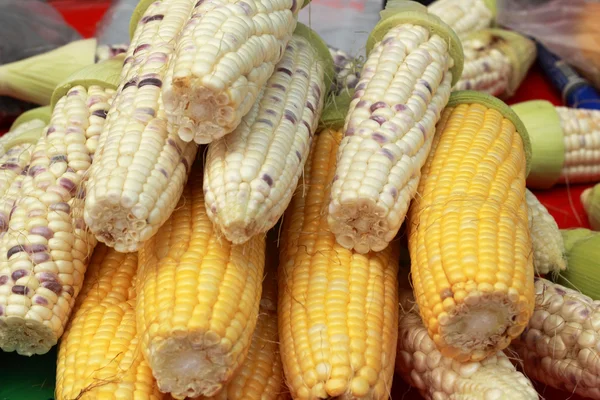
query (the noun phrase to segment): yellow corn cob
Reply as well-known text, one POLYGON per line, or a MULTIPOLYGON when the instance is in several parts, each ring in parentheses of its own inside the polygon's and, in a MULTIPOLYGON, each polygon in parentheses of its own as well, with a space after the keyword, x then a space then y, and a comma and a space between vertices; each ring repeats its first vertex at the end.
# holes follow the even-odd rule
POLYGON ((596 184, 594 187, 586 189, 582 192, 581 197, 581 202, 587 215, 589 223, 592 229, 600 232, 600 184, 596 184))
POLYGON ((565 249, 563 239, 558 226, 555 220, 545 207, 542 205, 534 194, 527 189, 525 194, 528 210, 529 226, 531 234, 533 252, 533 263, 536 274, 542 275, 552 273, 557 273, 566 269, 565 249))
POLYGON ((5 351, 16 351, 22 355, 42 354, 48 351, 62 335, 72 307, 81 286, 87 263, 96 243, 83 222, 83 199, 85 195, 84 179, 90 166, 114 91, 122 60, 114 59, 101 64, 92 65, 71 76, 67 82, 56 89, 56 93, 66 93, 56 103, 48 126, 34 148, 28 173, 23 180, 10 216, 8 230, 0 240, 0 347, 5 351))
POLYGON ((88 195, 85 204, 85 221, 98 240, 122 252, 136 251, 141 243, 149 239, 170 215, 178 201, 186 181, 189 170, 197 151, 197 145, 183 142, 175 135, 169 135, 161 98, 161 88, 169 59, 173 52, 175 39, 192 9, 193 2, 189 0, 166 0, 150 4, 140 19, 125 60, 118 93, 108 114, 98 155, 90 172, 88 195))
POLYGON ((526 130, 511 109, 499 100, 483 93, 463 91, 453 93, 438 125, 430 155, 423 169, 417 196, 411 206, 407 223, 412 276, 416 300, 427 331, 443 355, 462 361, 478 361, 505 348, 523 331, 532 312, 533 302, 533 254, 525 195, 525 184, 527 161, 531 153, 526 130))
POLYGON ((324 77, 326 69, 329 76, 333 76, 333 63, 325 44, 311 29, 299 23, 292 39, 287 46, 282 59, 253 107, 234 132, 210 144, 204 171, 204 188, 208 216, 219 228, 229 240, 236 244, 244 243, 253 236, 265 232, 274 226, 289 204, 304 166, 327 92, 324 77))
POLYGON ((407 383, 418 389, 422 396, 428 400, 483 399, 537 400, 539 398, 530 380, 516 369, 504 352, 500 351, 481 361, 464 363, 442 355, 429 336, 418 313, 418 307, 413 306, 414 300, 410 288, 401 290, 400 298, 405 300, 400 302, 396 371, 407 383))
POLYGON ((511 97, 519 87, 536 58, 537 54, 535 43, 531 40, 517 33, 500 29, 486 29, 470 33, 462 43, 465 57, 465 62, 461 78, 453 89, 458 90, 474 90, 505 98, 511 97))
POLYGON ((274 67, 280 60, 295 28, 297 13, 302 5, 298 0, 208 0, 199 0, 195 5, 192 14, 177 41, 176 54, 169 66, 169 70, 163 89, 165 107, 169 121, 169 130, 186 142, 209 143, 233 131, 240 123, 243 116, 249 112, 263 86, 274 71, 274 67))
POLYGON ((518 353, 525 373, 531 378, 553 387, 593 399, 600 398, 600 301, 596 301, 575 291, 537 277, 535 283, 535 311, 525 332, 510 347, 518 353))
POLYGON ((471 33, 490 27, 495 23, 496 13, 496 0, 438 0, 429 5, 428 9, 430 13, 436 15, 452 28, 457 33, 461 39, 471 33))
POLYGON ((277 266, 279 253, 271 230, 267 236, 268 244, 266 255, 266 275, 263 280, 262 295, 260 302, 259 314, 249 350, 244 362, 233 378, 219 393, 212 397, 201 397, 197 400, 276 400, 285 395, 287 389, 283 380, 283 373, 279 351, 277 315, 277 266))
POLYGON ((165 397, 158 389, 148 364, 144 359, 139 344, 135 321, 135 275, 137 268, 137 253, 123 254, 101 245, 96 248, 85 276, 85 281, 74 309, 74 315, 61 340, 58 353, 56 395, 56 400, 118 400, 123 399, 160 400, 165 397))
POLYGON ((328 230, 326 209, 330 183, 335 171, 336 152, 342 135, 341 124, 335 130, 325 129, 316 136, 304 172, 302 183, 293 198, 284 221, 279 276, 279 301, 278 308, 281 354, 287 383, 293 398, 299 400, 336 398, 343 399, 387 399, 392 382, 397 331, 397 280, 399 249, 398 242, 393 243, 381 252, 362 255, 344 248, 336 243, 334 235, 328 230))
POLYGON ((462 73, 462 52, 460 43, 454 32, 437 18, 426 13, 426 8, 413 2, 401 2, 397 7, 392 0, 386 5, 389 9, 369 37, 370 51, 344 125, 344 137, 340 145, 336 172, 332 186, 328 220, 330 228, 342 246, 362 253, 383 250, 396 235, 404 219, 410 201, 415 194, 420 175, 420 169, 425 161, 430 148, 436 123, 448 99, 451 87, 462 73))
POLYGON ((527 180, 527 186, 531 188, 547 189, 559 183, 594 183, 600 180, 600 110, 573 109, 564 107, 556 107, 546 100, 535 100, 519 103, 511 106, 524 123, 530 135, 533 149, 533 157, 531 165, 531 173, 527 180))
POLYGON ((259 235, 243 245, 235 246, 219 238, 206 214, 202 185, 201 163, 197 162, 177 208, 156 235, 145 243, 139 251, 138 294, 136 310, 139 329, 142 334, 142 348, 162 392, 168 392, 177 398, 215 395, 233 376, 244 360, 249 349, 258 314, 265 253, 265 239, 259 235))

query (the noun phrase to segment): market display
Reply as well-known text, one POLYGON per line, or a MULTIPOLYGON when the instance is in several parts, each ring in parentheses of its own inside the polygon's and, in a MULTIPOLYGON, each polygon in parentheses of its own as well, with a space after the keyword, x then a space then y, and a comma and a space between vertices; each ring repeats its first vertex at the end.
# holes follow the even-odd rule
POLYGON ((411 1, 389 0, 366 44, 366 57, 347 54, 326 44, 315 30, 296 21, 307 0, 140 0, 130 22, 131 43, 98 46, 95 39, 78 40, 49 52, 0 67, 0 93, 41 105, 20 115, 0 140, 0 350, 24 356, 50 355, 57 346, 55 400, 249 400, 388 399, 397 378, 416 388, 406 399, 447 400, 531 400, 541 398, 543 384, 583 397, 600 400, 600 111, 560 106, 541 100, 505 105, 524 80, 537 55, 536 43, 523 35, 496 27, 497 8, 494 0, 438 0, 428 7, 411 1), (540 202, 536 190, 587 183, 580 197, 591 228, 561 229, 550 210, 540 202))

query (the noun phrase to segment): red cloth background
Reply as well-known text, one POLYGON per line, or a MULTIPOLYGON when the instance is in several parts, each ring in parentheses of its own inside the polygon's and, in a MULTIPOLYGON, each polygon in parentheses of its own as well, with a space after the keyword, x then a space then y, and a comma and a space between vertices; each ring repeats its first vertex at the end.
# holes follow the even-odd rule
MULTIPOLYGON (((593 185, 573 185, 568 187, 564 186, 559 186, 549 190, 534 192, 554 217, 561 228, 589 227, 580 199, 581 191, 593 185)), ((101 19, 110 4, 110 0, 49 0, 59 10, 67 21, 85 37, 93 36, 96 29, 97 22, 101 19)), ((534 66, 514 97, 509 100, 509 104, 536 99, 546 99, 556 105, 561 105, 562 101, 559 93, 551 87, 539 69, 534 66)), ((396 378, 392 390, 392 399, 397 400, 417 400, 422 399, 417 392, 404 383, 401 379, 396 378)), ((581 397, 540 385, 537 386, 538 392, 547 400, 581 400, 581 397)))

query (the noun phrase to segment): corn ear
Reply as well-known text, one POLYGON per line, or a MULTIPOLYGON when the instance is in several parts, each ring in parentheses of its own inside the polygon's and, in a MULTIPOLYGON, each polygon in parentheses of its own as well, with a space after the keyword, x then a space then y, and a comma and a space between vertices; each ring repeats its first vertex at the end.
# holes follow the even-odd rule
POLYGON ((456 32, 458 36, 462 39, 469 34, 492 26, 495 22, 496 12, 496 0, 436 0, 427 7, 430 13, 438 16, 456 32))
POLYGON ((568 246, 566 251, 567 263, 568 268, 560 273, 554 280, 558 283, 564 286, 578 291, 596 300, 600 300, 600 276, 598 273, 600 270, 600 232, 591 231, 586 229, 581 228, 573 230, 561 230, 562 235, 568 246))
POLYGON ((582 192, 581 199, 584 209, 587 215, 590 226, 596 231, 600 231, 600 184, 596 184, 594 187, 586 189, 582 192))
POLYGON ((73 42, 45 53, 22 60, 0 66, 0 95, 8 96, 40 105, 48 105, 56 85, 75 72, 88 65, 95 64, 96 39, 85 39, 73 42))

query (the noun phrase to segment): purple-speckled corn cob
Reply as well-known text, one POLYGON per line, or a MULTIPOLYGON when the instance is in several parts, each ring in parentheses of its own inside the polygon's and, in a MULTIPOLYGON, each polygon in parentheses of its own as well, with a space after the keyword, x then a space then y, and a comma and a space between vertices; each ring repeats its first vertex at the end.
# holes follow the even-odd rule
POLYGON ((343 51, 329 46, 329 50, 334 62, 335 74, 336 74, 330 90, 334 94, 338 94, 345 89, 354 89, 358 83, 360 78, 360 73, 362 66, 362 61, 357 58, 353 58, 343 51))

